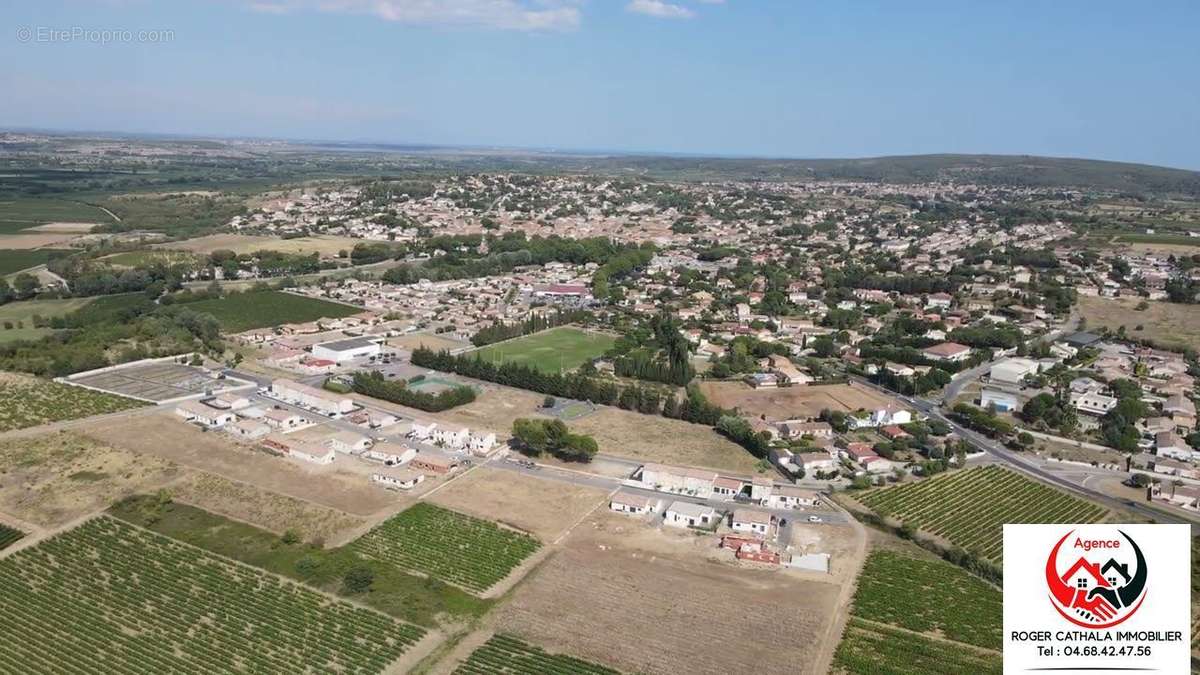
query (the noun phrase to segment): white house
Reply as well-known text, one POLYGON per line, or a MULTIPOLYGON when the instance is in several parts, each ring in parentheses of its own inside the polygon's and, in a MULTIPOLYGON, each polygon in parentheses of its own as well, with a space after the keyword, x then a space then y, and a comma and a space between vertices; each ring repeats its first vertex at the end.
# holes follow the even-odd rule
POLYGON ((702 497, 710 497, 713 492, 713 485, 718 476, 715 472, 681 467, 674 467, 654 463, 650 463, 643 466, 640 471, 640 482, 652 489, 690 494, 702 497))
POLYGON ((1117 398, 1103 394, 1094 392, 1088 392, 1086 393, 1072 393, 1070 396, 1070 403, 1079 411, 1091 415, 1098 416, 1102 416, 1115 407, 1119 402, 1117 398))
POLYGON ((176 414, 182 417, 186 420, 207 428, 219 428, 236 421, 238 417, 231 412, 219 410, 196 401, 189 400, 179 403, 175 410, 176 414))
POLYGON ((1200 453, 1194 450, 1180 437, 1172 431, 1166 431, 1156 434, 1155 439, 1156 454, 1162 457, 1166 457, 1184 460, 1191 460, 1196 458, 1200 453))
POLYGON ((837 470, 840 464, 836 458, 832 456, 827 452, 821 451, 814 452, 802 452, 794 454, 792 460, 793 463, 804 469, 805 473, 810 476, 816 472, 827 472, 837 470))
POLYGON ((770 529, 772 519, 769 512, 746 509, 735 509, 732 514, 730 523, 733 530, 737 532, 748 533, 765 536, 770 529))
POLYGON ((433 443, 441 445, 448 448, 459 449, 465 448, 470 434, 469 429, 465 427, 446 427, 436 426, 432 431, 431 439, 433 443))
POLYGON ((360 457, 367 460, 378 462, 391 466, 400 466, 409 463, 418 454, 416 449, 406 446, 383 442, 375 444, 372 448, 363 452, 360 457))
POLYGON ((386 488, 391 489, 409 490, 424 481, 425 477, 424 473, 405 469, 378 473, 373 473, 370 477, 371 482, 386 488))
POLYGON ((1039 362, 1031 359, 1021 358, 1010 358, 993 364, 989 371, 989 379, 1000 384, 1017 385, 1021 383, 1026 376, 1038 374, 1040 367, 1039 362))
POLYGON ((280 400, 315 410, 325 415, 334 416, 345 414, 354 410, 356 406, 352 398, 285 379, 274 380, 270 388, 271 395, 280 400))
POLYGON ((658 500, 624 491, 618 491, 611 497, 609 506, 612 511, 638 515, 656 511, 660 500, 658 500))
POLYGON ((249 398, 237 392, 228 392, 217 395, 209 401, 206 401, 208 405, 219 408, 237 411, 250 406, 251 402, 249 398))
POLYGON ((409 435, 413 438, 420 440, 427 441, 433 437, 434 430, 438 427, 436 422, 425 422, 418 420, 414 420, 409 435))
POLYGON ((336 457, 336 452, 331 448, 326 445, 319 443, 301 443, 290 446, 288 456, 308 462, 320 465, 327 465, 332 463, 336 457))
POLYGON ((491 451, 496 445, 496 435, 493 433, 485 434, 469 434, 467 440, 467 449, 478 454, 485 454, 491 451))
POLYGON ((994 409, 999 412, 1010 412, 1017 409, 1021 404, 1016 394, 1011 392, 991 387, 985 386, 981 388, 980 397, 980 406, 986 409, 994 406, 994 409))
POLYGON ((337 452, 348 454, 358 454, 368 449, 372 446, 373 442, 369 437, 353 432, 344 430, 340 430, 326 437, 326 444, 337 452))
POLYGON ((875 410, 867 418, 853 417, 849 418, 849 424, 855 428, 872 428, 882 426, 910 424, 912 420, 912 414, 905 409, 890 407, 875 410))
POLYGON ((672 503, 665 511, 664 524, 676 527, 693 527, 706 526, 716 522, 716 511, 711 507, 678 501, 672 503))
POLYGON ((798 508, 808 506, 816 506, 819 502, 819 495, 815 492, 788 485, 776 487, 772 494, 767 499, 765 505, 771 508, 798 508))
POLYGON ((248 419, 242 419, 225 426, 225 431, 237 437, 249 440, 254 440, 265 436, 270 433, 271 427, 264 423, 256 420, 248 419))
POLYGON ((283 409, 272 408, 263 413, 262 420, 271 427, 283 431, 287 431, 294 430, 307 425, 308 421, 305 417, 299 414, 283 409))
POLYGON ((971 348, 965 345, 953 342, 945 342, 940 344, 929 347, 922 350, 922 354, 927 358, 934 361, 943 362, 959 362, 967 360, 970 356, 971 348))

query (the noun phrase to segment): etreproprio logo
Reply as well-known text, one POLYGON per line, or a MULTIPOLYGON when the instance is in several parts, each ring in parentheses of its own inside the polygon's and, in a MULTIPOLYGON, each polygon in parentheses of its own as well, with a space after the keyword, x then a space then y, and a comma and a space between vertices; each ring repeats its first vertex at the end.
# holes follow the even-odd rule
POLYGON ((1104 629, 1120 624, 1136 614, 1147 594, 1149 570, 1146 558, 1135 540, 1123 531, 1117 529, 1111 537, 1085 539, 1071 530, 1061 537, 1050 552, 1045 564, 1045 575, 1052 605, 1068 621, 1083 628, 1104 629))

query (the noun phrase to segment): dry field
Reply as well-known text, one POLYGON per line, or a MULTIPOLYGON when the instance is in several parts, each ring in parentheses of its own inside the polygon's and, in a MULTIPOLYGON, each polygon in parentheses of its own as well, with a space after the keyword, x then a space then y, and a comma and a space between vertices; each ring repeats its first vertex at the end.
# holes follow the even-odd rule
POLYGON ((845 384, 791 387, 771 389, 755 389, 741 382, 706 382, 701 385, 701 389, 711 402, 725 408, 738 408, 745 414, 756 416, 765 415, 770 420, 780 420, 816 417, 824 409, 852 412, 857 410, 882 408, 893 401, 889 398, 862 387, 845 384))
POLYGON ((1193 307, 1163 302, 1149 302, 1149 307, 1143 311, 1135 310, 1142 298, 1109 298, 1080 296, 1079 308, 1090 330, 1106 326, 1115 331, 1124 326, 1129 337, 1150 340, 1163 346, 1180 345, 1200 349, 1200 312, 1193 307), (1143 331, 1136 330, 1137 325, 1143 325, 1143 331))
POLYGON ((505 389, 484 385, 476 400, 470 404, 437 414, 419 414, 418 417, 430 417, 450 423, 494 431, 499 438, 506 438, 510 435, 513 421, 518 418, 534 416, 545 396, 513 389, 505 389))
POLYGON ((1153 253, 1165 255, 1191 255, 1200 254, 1200 239, 1195 245, 1156 243, 1143 243, 1123 244, 1123 246, 1128 246, 1138 253, 1153 253))
POLYGON ((694 549, 702 539, 686 533, 661 533, 607 512, 583 524, 571 536, 566 545, 527 579, 493 618, 497 626, 550 651, 566 653, 632 673, 689 673, 697 675, 743 672, 794 673, 812 672, 840 591, 836 584, 799 580, 782 572, 714 563, 694 549))
POLYGON ((102 509, 129 495, 151 492, 185 474, 185 470, 166 460, 144 456, 72 433, 59 432, 39 436, 15 438, 0 442, 0 510, 14 517, 48 528, 53 528, 102 509))
POLYGON ((97 223, 79 222, 53 222, 28 228, 24 231, 29 232, 63 234, 81 234, 88 233, 97 226, 97 223))
POLYGON ((531 477, 510 471, 480 467, 456 479, 430 497, 428 501, 453 510, 497 522, 534 535, 544 542, 552 542, 606 498, 607 494, 604 490, 531 477))
POLYGON ((168 412, 115 420, 107 420, 80 425, 80 432, 106 443, 203 471, 209 472, 275 492, 358 516, 369 516, 406 499, 396 493, 370 487, 362 474, 351 474, 334 468, 302 466, 296 462, 270 455, 251 446, 237 443, 224 433, 205 433, 168 412))
POLYGON ((337 540, 346 533, 366 525, 366 520, 337 510, 261 489, 251 485, 211 474, 202 473, 188 476, 171 486, 172 495, 176 500, 280 534, 290 529, 297 530, 306 541, 321 540, 326 541, 337 540))
POLYGON ((740 474, 751 474, 757 471, 757 460, 743 448, 706 426, 612 408, 602 408, 595 413, 569 423, 570 428, 576 432, 591 435, 596 439, 601 453, 643 461, 700 467, 740 474))
POLYGON ((413 350, 419 347, 424 346, 435 351, 446 350, 452 350, 471 346, 470 342, 449 338, 439 335, 431 334, 411 333, 405 335, 388 339, 386 345, 408 350, 413 350))
POLYGON ((231 250, 239 254, 249 253, 260 250, 271 250, 292 253, 310 254, 316 252, 322 257, 336 257, 341 250, 349 251, 358 243, 363 243, 364 240, 346 237, 326 236, 319 236, 288 239, 266 236, 257 236, 233 234, 214 234, 179 242, 172 242, 156 245, 157 247, 203 254, 209 254, 216 250, 231 250))
POLYGON ((0 235, 0 249, 33 249, 60 244, 74 240, 78 235, 71 233, 40 233, 38 234, 16 234, 0 235))

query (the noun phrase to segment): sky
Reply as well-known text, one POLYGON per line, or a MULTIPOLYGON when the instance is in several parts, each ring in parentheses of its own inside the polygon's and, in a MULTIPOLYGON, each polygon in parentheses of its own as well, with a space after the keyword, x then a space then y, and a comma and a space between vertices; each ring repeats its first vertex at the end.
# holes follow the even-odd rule
POLYGON ((1200 2, 1163 0, 1148 3, 1062 0, 1053 2, 737 0, 40 0, 0 2, 0 127, 552 149, 811 158, 955 152, 1085 157, 1200 169, 1200 2))

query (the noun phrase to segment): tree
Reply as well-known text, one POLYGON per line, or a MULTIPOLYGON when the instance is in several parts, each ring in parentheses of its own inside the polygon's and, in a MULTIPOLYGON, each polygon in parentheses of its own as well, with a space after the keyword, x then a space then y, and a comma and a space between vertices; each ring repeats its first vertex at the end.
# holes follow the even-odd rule
POLYGON ((347 570, 343 578, 343 589, 346 594, 356 594, 368 591, 371 587, 375 578, 375 574, 373 569, 364 565, 356 565, 347 570))
POLYGON ((33 296, 36 292, 40 285, 37 278, 27 273, 22 272, 15 277, 13 281, 13 288, 17 299, 27 299, 33 296))

